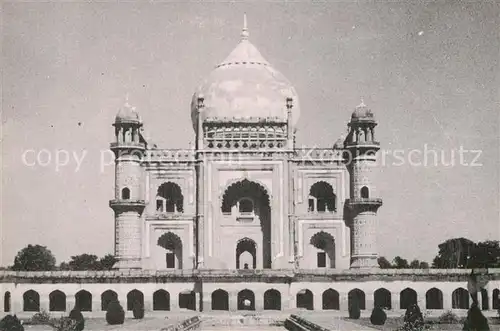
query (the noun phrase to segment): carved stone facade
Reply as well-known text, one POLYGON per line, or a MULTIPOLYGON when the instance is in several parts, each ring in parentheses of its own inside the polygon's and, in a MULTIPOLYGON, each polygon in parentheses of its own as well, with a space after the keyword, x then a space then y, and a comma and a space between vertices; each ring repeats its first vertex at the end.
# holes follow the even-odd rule
POLYGON ((288 80, 271 66, 248 40, 248 32, 245 27, 240 43, 221 64, 217 65, 206 81, 197 88, 192 100, 191 113, 197 144, 193 150, 159 149, 146 141, 141 134, 142 123, 136 110, 127 104, 117 115, 115 123, 116 141, 111 146, 116 155, 116 195, 110 206, 115 210, 117 268, 154 270, 173 269, 348 269, 352 267, 376 267, 376 211, 382 200, 371 197, 375 193, 370 168, 379 145, 373 141, 375 123, 372 113, 363 104, 356 108, 351 119, 349 136, 329 148, 295 148, 295 135, 300 109, 297 93, 288 80))

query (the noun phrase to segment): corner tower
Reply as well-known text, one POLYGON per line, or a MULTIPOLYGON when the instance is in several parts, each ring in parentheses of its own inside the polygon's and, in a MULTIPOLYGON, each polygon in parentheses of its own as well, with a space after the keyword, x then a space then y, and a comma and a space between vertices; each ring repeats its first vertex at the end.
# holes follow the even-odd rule
POLYGON ((141 218, 145 205, 142 184, 143 172, 141 164, 146 146, 140 132, 142 123, 137 112, 127 102, 118 113, 114 122, 116 140, 109 146, 115 155, 115 198, 110 201, 110 207, 115 211, 115 247, 114 252, 118 262, 114 265, 113 269, 141 269, 142 243, 142 225, 141 218))
POLYGON ((376 196, 376 191, 373 181, 372 169, 375 165, 376 158, 376 154, 380 148, 380 144, 375 139, 375 128, 377 123, 371 110, 362 102, 355 110, 348 125, 349 132, 344 143, 345 149, 344 159, 346 160, 348 169, 350 174, 350 197, 348 204, 352 220, 353 233, 351 263, 351 268, 378 268, 378 257, 376 240, 377 220, 377 210, 382 204, 382 200, 376 196))

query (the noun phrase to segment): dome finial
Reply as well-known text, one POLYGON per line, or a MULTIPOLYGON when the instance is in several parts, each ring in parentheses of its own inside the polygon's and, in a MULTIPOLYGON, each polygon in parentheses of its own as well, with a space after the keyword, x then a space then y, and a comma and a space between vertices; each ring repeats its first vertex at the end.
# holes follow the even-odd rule
POLYGON ((248 40, 249 34, 247 26, 247 17, 245 12, 244 14, 244 19, 243 28, 241 34, 242 40, 248 40))
POLYGON ((358 108, 365 107, 366 107, 365 102, 364 104, 364 99, 362 96, 361 101, 361 102, 358 106, 358 108))
POLYGON ((129 92, 127 92, 125 98, 125 100, 124 107, 129 108, 133 111, 137 110, 136 109, 136 107, 132 106, 129 101, 129 92))
POLYGON ((129 92, 127 92, 125 98, 125 104, 123 105, 127 106, 130 106, 129 101, 129 92))

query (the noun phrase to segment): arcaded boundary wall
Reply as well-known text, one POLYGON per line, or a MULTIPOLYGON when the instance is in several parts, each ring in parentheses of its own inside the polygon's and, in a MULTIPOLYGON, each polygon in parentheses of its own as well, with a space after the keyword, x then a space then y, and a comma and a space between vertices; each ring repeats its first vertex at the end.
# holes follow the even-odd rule
MULTIPOLYGON (((24 272, 0 271, 0 313, 21 313, 32 314, 34 310, 67 312, 84 301, 89 310, 83 314, 103 315, 105 295, 113 292, 125 308, 132 294, 138 292, 147 312, 190 310, 202 311, 221 310, 263 310, 268 309, 291 310, 298 308, 321 310, 329 309, 347 311, 350 294, 355 293, 363 301, 365 310, 371 310, 376 303, 383 302, 393 310, 404 309, 409 303, 416 302, 423 309, 467 309, 472 302, 468 294, 472 269, 400 269, 344 270, 326 269, 322 270, 211 270, 135 271, 80 271, 24 272), (38 304, 35 310, 32 304, 38 304)), ((473 270, 482 288, 478 298, 483 310, 499 309, 500 269, 473 270)))

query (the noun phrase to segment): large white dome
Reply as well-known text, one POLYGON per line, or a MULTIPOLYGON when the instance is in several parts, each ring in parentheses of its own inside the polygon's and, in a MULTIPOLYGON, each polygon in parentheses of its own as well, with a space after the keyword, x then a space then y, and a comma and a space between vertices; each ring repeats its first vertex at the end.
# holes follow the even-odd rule
POLYGON ((241 41, 223 62, 216 66, 209 76, 197 89, 193 96, 191 110, 193 125, 196 131, 198 115, 197 102, 199 96, 204 97, 204 107, 201 115, 203 120, 211 118, 230 121, 235 118, 248 119, 254 118, 258 120, 263 119, 277 119, 286 121, 287 117, 286 97, 293 98, 292 121, 296 125, 300 113, 299 100, 295 90, 288 80, 265 60, 255 46, 248 41, 246 31, 244 27, 241 41))

